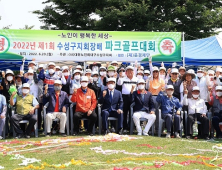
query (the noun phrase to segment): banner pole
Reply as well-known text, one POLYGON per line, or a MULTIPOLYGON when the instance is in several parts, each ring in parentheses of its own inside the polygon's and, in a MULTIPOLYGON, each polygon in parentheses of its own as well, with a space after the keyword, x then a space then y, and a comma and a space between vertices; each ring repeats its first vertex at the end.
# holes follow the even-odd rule
POLYGON ((185 32, 181 33, 183 34, 182 40, 183 44, 183 67, 185 67, 185 43, 184 45, 185 37, 184 39, 185 35, 185 32))

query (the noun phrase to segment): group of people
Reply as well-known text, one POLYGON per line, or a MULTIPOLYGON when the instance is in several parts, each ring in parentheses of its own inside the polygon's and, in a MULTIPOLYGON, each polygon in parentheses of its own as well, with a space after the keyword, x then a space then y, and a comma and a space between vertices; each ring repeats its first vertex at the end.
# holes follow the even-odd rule
POLYGON ((65 130, 71 130, 65 128, 67 120, 67 111, 71 103, 75 103, 73 110, 73 117, 74 129, 73 136, 78 135, 82 128, 86 128, 89 135, 93 135, 93 127, 99 128, 98 119, 98 107, 101 107, 102 130, 104 134, 115 132, 122 134, 128 133, 132 119, 138 134, 148 136, 152 126, 155 126, 155 134, 159 129, 159 120, 164 119, 167 131, 166 138, 170 138, 172 135, 177 138, 181 138, 180 134, 181 130, 181 121, 183 125, 185 136, 189 139, 193 137, 193 125, 195 121, 199 121, 198 130, 198 134, 202 138, 209 139, 209 133, 211 128, 215 129, 217 138, 222 138, 222 132, 219 125, 222 121, 222 68, 217 67, 216 70, 205 70, 198 68, 196 73, 191 69, 188 70, 184 67, 177 68, 174 66, 166 70, 163 63, 160 68, 152 65, 152 57, 149 57, 149 70, 144 70, 143 66, 138 64, 126 66, 120 65, 117 61, 113 61, 104 67, 97 63, 92 64, 85 69, 78 65, 74 68, 66 66, 60 67, 51 62, 46 66, 42 64, 37 65, 34 60, 28 63, 28 72, 21 70, 19 75, 15 75, 13 71, 9 70, 1 73, 3 77, 0 88, 0 138, 2 138, 4 128, 7 134, 12 133, 13 129, 16 133, 16 138, 30 138, 33 127, 37 122, 39 131, 45 123, 47 137, 52 136, 52 130, 56 124, 53 123, 55 118, 59 118, 59 127, 56 128, 62 136, 66 136, 65 130), (118 129, 115 129, 114 123, 108 121, 108 117, 114 117, 118 118, 118 129), (48 103, 46 110, 46 118, 43 122, 42 115, 43 106, 48 103), (29 120, 27 128, 24 128, 19 122, 22 120, 29 120), (181 114, 186 111, 188 114, 186 124, 181 114), (208 116, 209 111, 213 113, 212 121, 212 127, 208 116), (146 118, 148 122, 142 122, 144 129, 141 126, 140 118, 146 118), (132 115, 130 111, 132 102, 134 104, 132 115), (82 121, 81 118, 87 118, 89 121, 82 121), (15 107, 15 114, 11 114, 15 107), (35 113, 36 109, 38 112, 37 116, 35 113), (159 108, 161 112, 159 115, 159 108))

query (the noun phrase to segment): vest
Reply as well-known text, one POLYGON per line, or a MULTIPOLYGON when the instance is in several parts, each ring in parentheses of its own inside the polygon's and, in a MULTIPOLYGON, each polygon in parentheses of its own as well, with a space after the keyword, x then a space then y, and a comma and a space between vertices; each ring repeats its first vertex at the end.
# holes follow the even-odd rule
POLYGON ((173 85, 174 89, 174 91, 173 96, 179 99, 180 102, 180 86, 182 82, 182 80, 178 79, 174 84, 173 81, 170 79, 169 78, 167 85, 173 85))
POLYGON ((214 95, 213 109, 212 107, 214 113, 220 113, 218 112, 222 111, 222 104, 219 103, 221 102, 217 99, 216 98, 214 95))
POLYGON ((17 114, 26 115, 29 113, 32 107, 33 100, 34 96, 29 94, 27 94, 27 96, 23 98, 22 96, 18 96, 17 94, 16 106, 16 110, 17 114))

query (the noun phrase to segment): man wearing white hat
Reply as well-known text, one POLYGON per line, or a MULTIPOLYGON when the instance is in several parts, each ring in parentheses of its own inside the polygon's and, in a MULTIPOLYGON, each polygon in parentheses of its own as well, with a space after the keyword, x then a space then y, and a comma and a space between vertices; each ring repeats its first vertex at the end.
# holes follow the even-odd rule
POLYGON ((152 98, 152 94, 149 92, 145 90, 145 83, 144 79, 139 79, 137 83, 138 90, 133 92, 131 96, 132 103, 135 102, 135 105, 133 111, 134 111, 133 116, 133 120, 137 130, 139 136, 140 135, 144 134, 142 135, 148 136, 148 133, 151 127, 155 121, 156 119, 155 110, 155 106, 152 98), (148 121, 144 130, 142 131, 140 124, 140 118, 144 118, 148 119, 148 121))
POLYGON ((212 106, 213 113, 212 124, 214 128, 216 131, 216 137, 221 139, 222 137, 222 130, 221 132, 219 124, 222 122, 222 86, 216 86, 216 96, 211 96, 209 104, 212 106))
POLYGON ((45 89, 44 95, 46 99, 47 98, 49 102, 49 104, 46 110, 47 113, 46 118, 46 119, 47 135, 45 136, 49 137, 51 132, 51 128, 53 121, 53 119, 58 118, 60 119, 60 134, 64 137, 66 136, 65 133, 66 117, 67 119, 66 111, 69 106, 69 101, 67 93, 63 91, 61 91, 62 87, 62 83, 61 80, 55 80, 54 83, 54 92, 48 92, 48 89, 46 84, 45 89))
POLYGON ((126 77, 125 77, 122 79, 118 79, 117 85, 118 84, 120 87, 122 84, 122 93, 124 106, 123 107, 124 118, 123 123, 123 127, 124 131, 122 132, 126 133, 130 126, 131 118, 131 114, 128 115, 128 114, 130 110, 130 106, 131 102, 130 93, 136 90, 136 86, 138 79, 138 78, 134 76, 134 67, 130 66, 129 65, 126 69, 126 77), (128 120, 127 121, 127 116, 128 116, 128 120))
POLYGON ((89 135, 93 136, 92 129, 93 131, 93 127, 97 119, 97 114, 96 116, 95 110, 97 103, 95 92, 92 89, 88 88, 88 84, 89 80, 87 76, 82 76, 81 79, 81 88, 77 89, 78 88, 75 88, 72 96, 71 101, 76 103, 76 109, 75 111, 73 120, 70 121, 74 121, 74 134, 72 135, 76 136, 79 132, 79 120, 82 118, 87 118, 91 121, 90 122, 88 129, 89 135))
POLYGON ((106 135, 108 132, 108 117, 110 116, 118 118, 118 132, 121 136, 123 132, 123 111, 123 101, 121 92, 115 89, 116 79, 117 78, 108 78, 107 83, 107 87, 109 88, 100 93, 99 101, 99 104, 102 104, 102 118, 104 134, 106 135))
POLYGON ((21 96, 17 95, 15 98, 16 92, 13 92, 10 98, 10 105, 13 106, 15 105, 16 109, 16 114, 15 114, 11 117, 11 121, 12 125, 13 126, 16 133, 16 138, 21 138, 23 137, 30 138, 30 133, 34 126, 37 121, 37 118, 35 114, 34 116, 35 109, 37 109, 39 108, 39 104, 36 99, 33 95, 29 94, 30 89, 30 85, 28 83, 24 83, 22 89, 22 94, 21 96), (23 131, 21 128, 19 122, 22 120, 28 120, 29 122, 29 123, 25 131, 26 132, 25 135, 23 131))
POLYGON ((164 89, 161 90, 158 95, 156 99, 157 102, 161 104, 161 113, 162 119, 164 119, 166 123, 167 133, 166 138, 170 138, 172 124, 174 124, 174 128, 175 136, 176 138, 180 138, 179 133, 180 129, 181 131, 180 123, 181 121, 180 112, 182 109, 182 107, 179 101, 180 100, 175 97, 173 97, 174 89, 175 88, 171 85, 167 85, 166 90, 166 95, 163 94, 164 89), (173 121, 174 119, 174 123, 173 121))
POLYGON ((82 73, 81 71, 76 69, 75 71, 74 69, 74 71, 71 83, 70 88, 70 92, 68 93, 73 94, 74 89, 77 89, 81 87, 80 81, 82 73))
POLYGON ((188 106, 188 110, 187 127, 187 138, 189 139, 192 137, 193 133, 193 125, 196 119, 202 123, 198 129, 200 130, 200 134, 198 130, 198 132, 201 136, 203 138, 207 140, 209 139, 209 120, 206 115, 207 111, 207 108, 204 100, 200 98, 200 89, 198 86, 194 86, 192 90, 192 98, 188 99, 187 98, 187 90, 185 93, 183 101, 183 105, 188 106))

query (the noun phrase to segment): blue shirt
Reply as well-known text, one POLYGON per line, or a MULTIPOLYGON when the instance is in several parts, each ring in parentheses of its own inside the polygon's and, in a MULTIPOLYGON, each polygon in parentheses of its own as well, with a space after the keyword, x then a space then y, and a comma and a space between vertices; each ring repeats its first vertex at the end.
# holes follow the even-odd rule
POLYGON ((1 95, 0 96, 0 115, 2 113, 4 105, 5 107, 6 105, 6 100, 5 96, 1 95))
MULTIPOLYGON (((35 107, 35 106, 39 104, 35 97, 33 97, 32 105, 35 107)), ((16 104, 17 98, 16 96, 13 100, 14 102, 14 104, 16 104)), ((23 96, 22 94, 22 96, 23 100, 27 95, 23 96)))
POLYGON ((162 91, 160 91, 156 99, 157 102, 161 104, 161 113, 164 114, 173 114, 173 109, 175 106, 174 114, 177 111, 181 111, 182 109, 182 105, 180 103, 178 98, 172 96, 170 99, 167 95, 164 95, 162 91))

